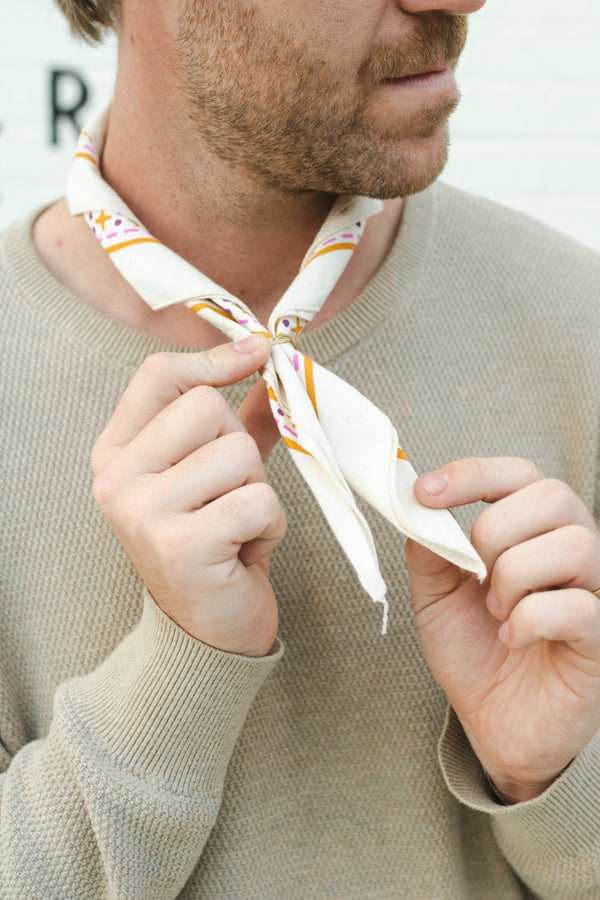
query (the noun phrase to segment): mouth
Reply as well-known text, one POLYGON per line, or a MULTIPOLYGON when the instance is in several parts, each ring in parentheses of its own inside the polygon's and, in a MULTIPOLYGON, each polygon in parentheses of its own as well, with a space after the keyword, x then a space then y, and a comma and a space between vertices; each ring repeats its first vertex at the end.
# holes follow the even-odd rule
POLYGON ((385 83, 394 82, 407 82, 442 74, 448 71, 453 72, 456 66, 457 59, 445 60, 410 71, 402 71, 397 75, 393 75, 384 79, 385 83))
POLYGON ((416 89, 426 91, 456 91, 456 82, 454 76, 454 66, 452 61, 430 66, 411 73, 403 74, 397 77, 387 78, 383 81, 384 85, 407 89, 416 89))

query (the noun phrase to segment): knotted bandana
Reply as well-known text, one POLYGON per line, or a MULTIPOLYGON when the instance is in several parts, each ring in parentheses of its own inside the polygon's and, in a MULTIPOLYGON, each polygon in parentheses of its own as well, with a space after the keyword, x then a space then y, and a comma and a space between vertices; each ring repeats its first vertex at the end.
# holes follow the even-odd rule
POLYGON ((416 473, 399 445, 397 434, 389 419, 357 390, 300 352, 297 347, 298 336, 326 300, 348 262, 364 230, 366 218, 380 211, 381 202, 361 197, 339 197, 304 258, 299 273, 273 311, 265 328, 242 301, 216 284, 152 236, 101 176, 100 163, 107 119, 105 115, 88 125, 79 139, 69 175, 68 202, 72 215, 82 215, 103 249, 139 295, 155 310, 181 302, 235 341, 256 331, 270 337, 272 353, 263 370, 271 407, 279 432, 358 576, 362 586, 374 601, 383 604, 385 634, 388 608, 371 532, 355 501, 354 490, 405 534, 483 580, 486 568, 449 511, 424 508, 415 499, 413 489, 416 473))

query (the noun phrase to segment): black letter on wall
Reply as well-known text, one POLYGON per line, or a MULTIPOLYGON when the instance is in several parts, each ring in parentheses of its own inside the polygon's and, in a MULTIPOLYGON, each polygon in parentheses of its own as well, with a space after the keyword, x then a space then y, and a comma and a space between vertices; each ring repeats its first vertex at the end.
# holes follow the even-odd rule
POLYGON ((80 109, 86 104, 88 97, 88 87, 79 74, 71 70, 51 70, 51 143, 58 144, 58 123, 61 118, 69 120, 74 128, 76 137, 78 136, 82 126, 78 122, 76 116, 80 109), (61 90, 61 84, 69 86, 66 90, 61 90), (65 92, 69 97, 64 97, 65 92))

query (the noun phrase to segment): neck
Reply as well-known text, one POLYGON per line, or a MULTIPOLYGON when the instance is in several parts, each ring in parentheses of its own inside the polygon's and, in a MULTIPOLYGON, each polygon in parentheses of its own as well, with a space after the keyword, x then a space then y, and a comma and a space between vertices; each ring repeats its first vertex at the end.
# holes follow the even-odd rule
POLYGON ((103 176, 132 209, 152 234, 220 285, 245 302, 261 320, 266 318, 298 271, 303 257, 336 198, 328 194, 285 192, 268 187, 249 171, 237 169, 211 155, 191 123, 173 118, 167 103, 157 111, 156 97, 152 97, 152 109, 145 109, 140 97, 117 90, 111 110, 102 161, 103 176))

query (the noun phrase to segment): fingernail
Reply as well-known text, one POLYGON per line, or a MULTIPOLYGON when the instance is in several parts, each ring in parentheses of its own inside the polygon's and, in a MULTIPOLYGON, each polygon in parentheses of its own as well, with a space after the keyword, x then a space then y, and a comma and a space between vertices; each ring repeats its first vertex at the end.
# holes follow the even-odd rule
POLYGON ((500 604, 496 596, 489 590, 487 598, 487 607, 491 615, 498 619, 501 617, 501 613, 500 604))
POLYGON ((233 342, 233 347, 237 352, 250 355, 254 353, 259 349, 260 343, 260 338, 256 335, 252 334, 239 341, 233 342))
POLYGON ((438 472, 424 475, 419 478, 420 485, 424 492, 431 496, 436 496, 442 493, 446 488, 448 484, 448 476, 444 473, 438 472))
POLYGON ((498 632, 498 638, 507 648, 510 644, 511 635, 510 637, 510 627, 508 621, 505 621, 501 626, 498 632))

